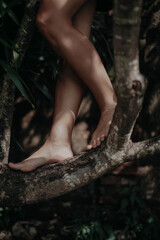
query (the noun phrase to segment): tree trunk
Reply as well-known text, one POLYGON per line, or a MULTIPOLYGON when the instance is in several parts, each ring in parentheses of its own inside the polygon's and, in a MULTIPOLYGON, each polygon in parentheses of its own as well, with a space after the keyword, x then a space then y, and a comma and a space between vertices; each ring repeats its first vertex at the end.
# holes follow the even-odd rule
MULTIPOLYGON (((7 74, 2 76, 0 83, 0 134, 1 132, 0 139, 0 161, 3 165, 8 163, 8 158, 10 146, 11 129, 12 121, 14 106, 14 102, 15 88, 14 84, 8 76, 7 74)), ((23 19, 15 40, 16 45, 17 43, 19 55, 18 64, 19 69, 21 65, 25 54, 30 42, 34 29, 35 23, 34 25, 36 13, 35 9, 37 1, 38 0, 34 0, 30 3, 26 3, 25 11, 23 19)), ((10 52, 11 56, 10 63, 11 67, 14 67, 14 59, 12 55, 14 53, 10 52)))

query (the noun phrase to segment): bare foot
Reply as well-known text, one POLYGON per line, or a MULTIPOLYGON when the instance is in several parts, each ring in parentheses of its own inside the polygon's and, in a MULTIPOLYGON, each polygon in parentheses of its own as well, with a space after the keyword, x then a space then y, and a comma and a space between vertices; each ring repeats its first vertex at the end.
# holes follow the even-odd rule
POLYGON ((52 141, 47 140, 41 148, 34 153, 28 158, 19 163, 14 163, 10 162, 9 165, 9 167, 15 170, 19 170, 23 172, 29 172, 40 166, 53 163, 60 162, 72 157, 73 157, 73 154, 69 144, 59 143, 61 144, 50 142, 52 141))
POLYGON ((91 150, 89 149, 95 148, 100 145, 102 141, 106 138, 107 134, 108 134, 109 128, 111 124, 115 109, 115 106, 114 106, 109 109, 104 110, 101 114, 100 119, 98 125, 96 129, 92 135, 92 137, 90 143, 87 145, 86 150, 91 150))

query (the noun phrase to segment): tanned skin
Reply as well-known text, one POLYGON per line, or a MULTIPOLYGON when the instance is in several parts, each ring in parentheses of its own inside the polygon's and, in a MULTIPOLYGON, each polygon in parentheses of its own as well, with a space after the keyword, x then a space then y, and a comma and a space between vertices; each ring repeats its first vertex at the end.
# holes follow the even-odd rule
POLYGON ((42 0, 37 16, 37 25, 40 31, 50 43, 54 50, 62 57, 63 61, 61 68, 61 73, 58 77, 57 81, 55 103, 55 107, 52 125, 50 132, 45 142, 39 150, 35 152, 28 158, 19 163, 14 163, 10 162, 9 165, 12 169, 27 172, 34 170, 36 168, 46 164, 63 161, 74 156, 71 147, 71 136, 73 128, 81 102, 83 98, 86 86, 89 88, 95 97, 99 106, 101 113, 99 122, 92 136, 90 143, 86 146, 87 151, 100 145, 107 135, 110 127, 117 102, 115 92, 102 62, 95 48, 89 40, 92 22, 96 5, 96 0, 42 0))

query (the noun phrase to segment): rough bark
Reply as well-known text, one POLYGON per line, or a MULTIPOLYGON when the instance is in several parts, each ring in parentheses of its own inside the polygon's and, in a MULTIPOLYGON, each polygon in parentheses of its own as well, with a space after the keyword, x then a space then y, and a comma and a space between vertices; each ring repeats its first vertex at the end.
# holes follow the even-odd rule
POLYGON ((141 8, 141 1, 135 0, 136 1, 115 0, 114 17, 114 28, 113 32, 114 36, 114 51, 115 67, 116 79, 115 83, 118 100, 118 105, 117 110, 112 127, 110 135, 107 142, 107 147, 113 149, 113 142, 114 146, 115 152, 122 147, 126 143, 130 140, 131 135, 134 124, 142 106, 143 98, 146 86, 144 79, 139 70, 139 51, 138 44, 140 24, 141 8))
POLYGON ((4 164, 8 162, 8 160, 10 141, 11 127, 12 121, 13 110, 14 104, 13 106, 14 98, 14 93, 15 89, 14 85, 10 79, 7 75, 4 75, 0 80, 1 81, 0 92, 0 136, 0 162, 4 163, 4 164))
MULTIPOLYGON (((160 118, 160 84, 159 80, 160 72, 160 40, 159 42, 160 36, 160 0, 152 0, 148 1, 144 0, 143 3, 143 9, 141 29, 141 36, 142 40, 145 44, 142 46, 140 54, 141 54, 141 62, 140 66, 144 74, 148 80, 148 87, 145 96, 144 102, 145 104, 143 109, 141 121, 144 122, 143 127, 143 135, 146 139, 149 136, 157 136, 160 132, 160 124, 159 126, 160 118)), ((157 160, 158 158, 156 153, 150 158, 150 162, 154 163, 155 167, 149 167, 146 175, 142 178, 140 182, 142 191, 140 192, 145 199, 149 199, 153 201, 160 201, 160 191, 159 193, 160 185, 160 168, 157 160)), ((141 159, 138 164, 144 165, 146 161, 141 159)), ((148 148, 146 150, 150 149, 150 144, 148 144, 148 148)))
POLYGON ((147 165, 145 164, 150 165, 159 166, 160 164, 160 162, 158 161, 160 154, 160 137, 155 137, 141 142, 133 143, 131 148, 128 149, 128 159, 131 160, 138 160, 142 166, 142 164, 147 165))
POLYGON ((153 157, 154 153, 160 155, 160 137, 159 139, 149 140, 138 143, 133 143, 127 146, 113 154, 108 157, 106 155, 106 151, 104 146, 86 153, 82 153, 71 159, 62 163, 53 164, 39 168, 30 173, 26 173, 11 171, 6 165, 1 165, 0 174, 0 202, 1 206, 11 205, 16 204, 21 204, 32 203, 57 197, 61 195, 76 189, 87 184, 91 181, 101 176, 107 172, 109 172, 118 166, 123 162, 135 159, 141 159, 147 163, 152 165, 153 161, 150 161, 150 157, 153 157), (153 143, 151 146, 151 140, 153 143))
POLYGON ((78 188, 84 185, 110 171, 125 161, 142 158, 146 160, 155 154, 159 156, 160 154, 160 139, 157 138, 133 144, 130 138, 134 124, 142 106, 143 98, 146 86, 146 83, 139 70, 139 63, 138 40, 140 23, 141 3, 139 0, 132 1, 128 0, 115 0, 114 9, 114 50, 116 73, 116 91, 118 98, 118 103, 111 128, 107 139, 99 148, 90 151, 86 153, 82 153, 74 158, 63 163, 54 164, 37 169, 30 173, 15 172, 11 170, 5 165, 1 165, 0 176, 0 204, 5 205, 22 204, 31 203, 56 197, 78 188))
MULTIPOLYGON (((13 113, 14 106, 14 102, 15 88, 14 84, 8 76, 9 75, 4 75, 1 77, 0 84, 0 134, 1 132, 0 139, 0 162, 4 163, 5 165, 8 161, 8 159, 10 144, 11 129, 13 113)), ((37 0, 36 0, 26 4, 26 6, 24 16, 20 27, 16 37, 15 42, 18 46, 19 57, 18 60, 18 67, 20 67, 27 49, 29 45, 31 39, 35 24, 34 25, 36 11, 35 10, 37 0)), ((13 67, 14 65, 14 59, 12 55, 14 53, 11 53, 10 65, 13 67)))

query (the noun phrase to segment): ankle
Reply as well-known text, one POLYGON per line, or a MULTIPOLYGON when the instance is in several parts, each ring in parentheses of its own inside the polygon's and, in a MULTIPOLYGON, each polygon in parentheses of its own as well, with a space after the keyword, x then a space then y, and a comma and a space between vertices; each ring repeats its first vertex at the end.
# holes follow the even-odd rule
POLYGON ((110 97, 106 97, 101 103, 100 105, 100 109, 101 113, 109 111, 111 111, 115 110, 115 109, 117 105, 117 98, 115 93, 113 92, 114 93, 110 94, 110 97))
POLYGON ((117 102, 111 102, 113 103, 108 103, 104 105, 101 109, 101 114, 108 112, 110 112, 115 111, 116 105, 117 107, 117 102))
POLYGON ((60 134, 62 135, 55 133, 51 132, 48 136, 46 142, 51 144, 54 145, 62 145, 67 147, 71 147, 71 136, 70 138, 69 134, 60 134))

